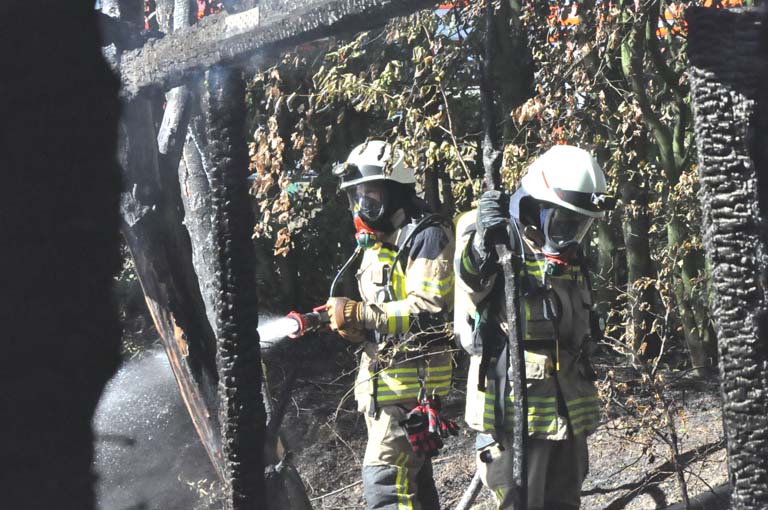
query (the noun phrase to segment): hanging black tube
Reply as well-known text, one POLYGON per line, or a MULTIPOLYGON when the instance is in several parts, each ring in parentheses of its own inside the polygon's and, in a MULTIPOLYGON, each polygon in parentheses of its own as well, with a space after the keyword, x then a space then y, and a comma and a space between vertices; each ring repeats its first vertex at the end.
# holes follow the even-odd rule
POLYGON ((362 253, 363 249, 362 247, 358 245, 353 253, 337 273, 331 285, 329 293, 329 297, 336 297, 335 294, 336 288, 341 278, 346 272, 354 261, 356 261, 360 254, 362 253))

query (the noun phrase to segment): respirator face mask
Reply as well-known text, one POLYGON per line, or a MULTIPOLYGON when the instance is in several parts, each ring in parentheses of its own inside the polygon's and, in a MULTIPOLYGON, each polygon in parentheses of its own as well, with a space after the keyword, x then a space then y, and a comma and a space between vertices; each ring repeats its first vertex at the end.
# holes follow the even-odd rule
POLYGON ((346 190, 348 196, 351 212, 358 217, 369 226, 374 227, 384 219, 386 208, 386 191, 382 182, 368 182, 359 184, 346 190))
POLYGON ((545 244, 544 249, 545 253, 556 256, 562 254, 570 248, 581 243, 593 222, 594 218, 560 207, 554 207, 552 208, 542 208, 540 214, 540 219, 545 238, 545 244))

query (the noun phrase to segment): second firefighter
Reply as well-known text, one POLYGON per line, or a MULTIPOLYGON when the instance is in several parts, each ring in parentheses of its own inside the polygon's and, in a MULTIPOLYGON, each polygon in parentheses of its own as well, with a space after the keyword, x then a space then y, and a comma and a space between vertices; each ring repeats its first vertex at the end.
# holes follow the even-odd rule
MULTIPOLYGON (((358 244, 364 249, 360 266, 356 274, 361 301, 335 296, 327 302, 332 328, 348 341, 360 343, 362 352, 355 391, 359 411, 365 413, 368 437, 363 463, 363 486, 368 509, 438 510, 439 506, 430 457, 439 446, 439 437, 426 429, 429 421, 439 423, 439 398, 447 395, 451 383, 452 367, 448 327, 452 310, 454 279, 452 264, 454 241, 450 225, 428 211, 425 203, 416 196, 414 171, 405 165, 402 154, 383 141, 369 141, 355 148, 344 163, 334 171, 341 180, 340 188, 347 193, 357 232, 358 244)), ((441 424, 444 431, 454 426, 446 421, 441 424)))

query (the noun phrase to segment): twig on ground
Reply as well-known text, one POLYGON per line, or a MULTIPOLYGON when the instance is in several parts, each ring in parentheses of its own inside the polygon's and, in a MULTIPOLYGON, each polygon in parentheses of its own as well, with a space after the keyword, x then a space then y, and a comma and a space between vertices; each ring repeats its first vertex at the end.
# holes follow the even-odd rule
POLYGON ((310 502, 316 501, 333 495, 338 494, 358 485, 362 484, 362 480, 358 480, 353 483, 340 488, 325 494, 309 499, 310 502))

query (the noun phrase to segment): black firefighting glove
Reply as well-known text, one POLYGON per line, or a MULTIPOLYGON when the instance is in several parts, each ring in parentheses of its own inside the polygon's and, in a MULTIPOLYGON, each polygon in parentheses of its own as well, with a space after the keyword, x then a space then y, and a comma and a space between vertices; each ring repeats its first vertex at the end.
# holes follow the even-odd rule
POLYGON ((478 203, 477 214, 475 223, 476 229, 471 245, 471 259, 476 270, 483 276, 487 276, 493 269, 493 265, 496 260, 494 245, 499 241, 499 232, 504 232, 509 216, 509 198, 507 194, 499 191, 488 191, 483 194, 478 203))

